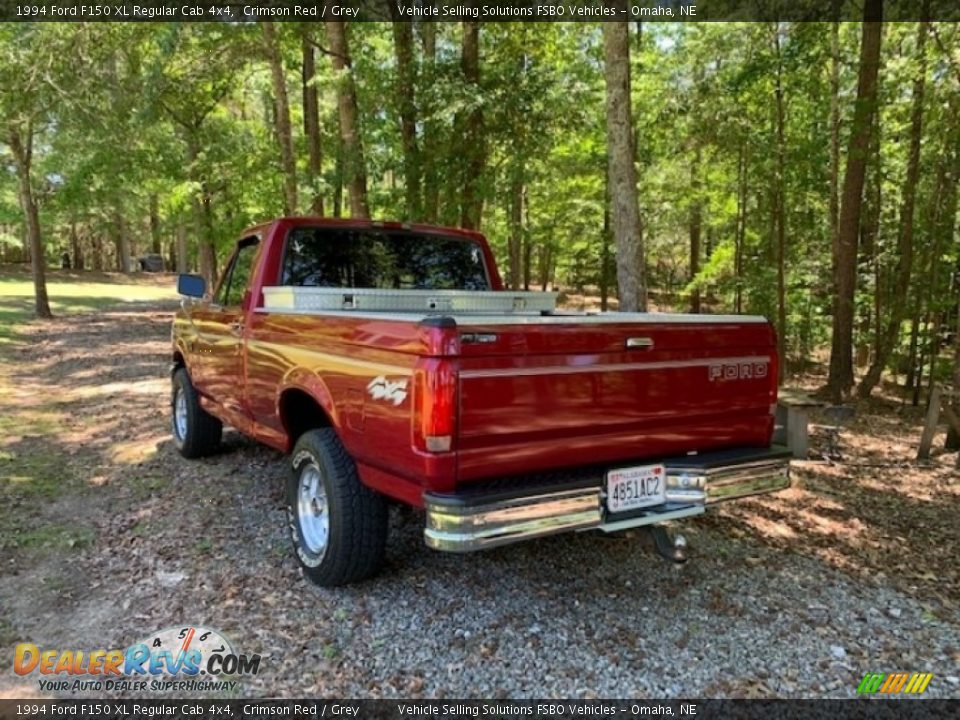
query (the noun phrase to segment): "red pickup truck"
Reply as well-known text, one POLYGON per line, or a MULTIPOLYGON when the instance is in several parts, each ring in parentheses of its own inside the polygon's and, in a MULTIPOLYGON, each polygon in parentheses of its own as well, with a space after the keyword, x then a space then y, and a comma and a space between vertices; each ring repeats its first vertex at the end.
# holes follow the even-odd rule
POLYGON ((179 451, 190 459, 213 452, 220 442, 223 423, 292 457, 287 497, 293 546, 307 577, 324 586, 342 585, 376 574, 384 557, 390 500, 425 509, 425 544, 442 551, 470 551, 565 531, 597 529, 607 532, 648 525, 662 555, 681 562, 685 543, 663 531, 662 522, 701 514, 711 502, 777 490, 789 485, 789 455, 771 443, 778 384, 774 329, 762 317, 644 313, 594 313, 557 310, 555 294, 504 290, 488 242, 478 233, 420 225, 311 218, 284 218, 248 229, 239 240, 216 289, 209 295, 200 276, 180 275, 177 289, 186 296, 172 326, 172 432, 179 451))

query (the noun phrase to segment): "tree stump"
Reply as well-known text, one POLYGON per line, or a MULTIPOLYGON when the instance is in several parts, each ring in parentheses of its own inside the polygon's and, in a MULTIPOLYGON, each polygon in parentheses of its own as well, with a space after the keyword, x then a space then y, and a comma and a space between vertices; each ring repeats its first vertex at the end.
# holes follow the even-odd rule
MULTIPOLYGON (((934 385, 930 396, 927 413, 921 437, 917 456, 917 460, 928 460, 934 438, 935 438, 941 413, 946 418, 951 433, 960 437, 960 419, 951 406, 951 401, 954 391, 934 385)), ((950 445, 950 436, 948 435, 946 446, 947 450, 956 449, 950 445)), ((960 466, 960 457, 958 457, 958 466, 960 466)))

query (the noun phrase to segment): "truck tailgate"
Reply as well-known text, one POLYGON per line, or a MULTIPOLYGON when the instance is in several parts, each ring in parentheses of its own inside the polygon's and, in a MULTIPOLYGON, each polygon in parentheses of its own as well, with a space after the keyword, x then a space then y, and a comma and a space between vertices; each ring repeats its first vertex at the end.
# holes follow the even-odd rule
POLYGON ((774 331, 762 318, 654 316, 639 320, 597 321, 589 316, 570 319, 556 316, 501 323, 458 318, 460 341, 458 431, 458 482, 466 482, 496 476, 524 474, 571 466, 650 460, 688 452, 738 446, 767 446, 772 432, 777 370, 774 331))

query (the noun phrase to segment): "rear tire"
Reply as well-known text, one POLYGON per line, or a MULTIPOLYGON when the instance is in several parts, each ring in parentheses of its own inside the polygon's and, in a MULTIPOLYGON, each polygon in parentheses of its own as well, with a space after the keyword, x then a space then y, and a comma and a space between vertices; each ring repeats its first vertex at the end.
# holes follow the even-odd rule
POLYGON ((328 587, 342 586, 371 577, 381 569, 385 552, 388 518, 386 498, 361 484, 353 461, 332 428, 309 430, 299 438, 292 453, 292 472, 287 484, 287 507, 290 530, 296 556, 306 576, 317 585, 328 587))
POLYGON ((211 454, 219 448, 222 436, 222 422, 208 413, 200 406, 198 393, 192 384, 186 368, 180 367, 175 372, 172 380, 173 386, 171 400, 171 421, 173 438, 177 448, 183 457, 192 459, 211 454))

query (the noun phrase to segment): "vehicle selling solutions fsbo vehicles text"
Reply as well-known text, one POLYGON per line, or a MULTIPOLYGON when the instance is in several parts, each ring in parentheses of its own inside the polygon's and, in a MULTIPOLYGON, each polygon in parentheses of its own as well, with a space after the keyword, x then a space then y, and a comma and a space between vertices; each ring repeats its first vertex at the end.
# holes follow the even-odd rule
POLYGON ((409 7, 397 2, 397 9, 401 17, 421 19, 421 18, 458 19, 467 17, 475 19, 484 18, 518 19, 527 18, 567 18, 590 17, 613 17, 618 13, 617 9, 600 5, 595 7, 555 4, 547 4, 525 7, 500 6, 495 4, 473 5, 415 6, 409 7))

